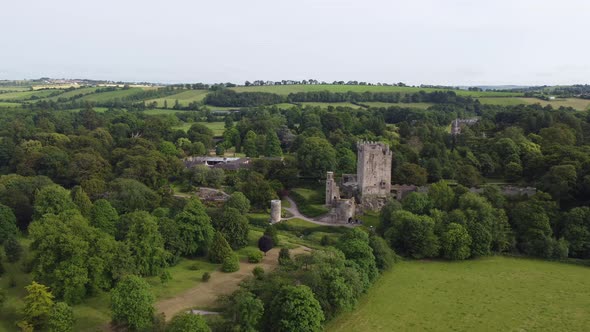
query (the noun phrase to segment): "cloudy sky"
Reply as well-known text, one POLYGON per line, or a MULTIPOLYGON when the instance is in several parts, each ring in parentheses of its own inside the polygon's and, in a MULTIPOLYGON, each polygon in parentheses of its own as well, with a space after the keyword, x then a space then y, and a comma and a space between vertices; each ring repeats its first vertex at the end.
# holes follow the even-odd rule
POLYGON ((549 1, 545 0, 404 0, 208 0, 116 0, 87 1, 73 0, 2 0, 0 7, 0 79, 36 78, 46 76, 57 78, 87 78, 135 81, 178 82, 242 82, 246 80, 316 79, 325 81, 344 80, 464 85, 509 84, 524 85, 590 83, 590 0, 549 1))

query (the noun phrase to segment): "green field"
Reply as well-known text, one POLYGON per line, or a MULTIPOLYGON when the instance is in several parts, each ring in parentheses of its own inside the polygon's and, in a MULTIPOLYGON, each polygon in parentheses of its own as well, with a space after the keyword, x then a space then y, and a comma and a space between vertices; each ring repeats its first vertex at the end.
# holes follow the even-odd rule
POLYGON ((187 90, 176 94, 161 98, 147 100, 145 103, 156 102, 158 108, 163 108, 166 100, 168 108, 172 108, 175 104, 176 99, 181 106, 188 106, 192 102, 199 102, 203 100, 209 91, 207 90, 187 90))
MULTIPOLYGON (((285 95, 290 93, 316 91, 346 92, 350 91, 357 92, 363 92, 367 91, 374 92, 389 92, 412 93, 421 91, 430 92, 443 90, 444 89, 412 87, 384 86, 352 85, 284 85, 262 86, 236 87, 232 89, 238 92, 267 92, 285 95)), ((484 91, 485 92, 461 90, 452 90, 455 91, 460 95, 477 97, 482 96, 492 97, 507 96, 523 96, 519 93, 484 91)))
POLYGON ((4 102, 0 102, 0 107, 10 108, 14 108, 22 106, 21 105, 20 103, 4 102))
POLYGON ((0 100, 13 101, 19 101, 28 100, 34 97, 37 99, 44 98, 54 93, 58 92, 63 90, 49 89, 47 90, 23 91, 12 92, 4 93, 0 94, 0 100))
POLYGON ((507 106, 511 106, 524 104, 526 105, 539 103, 543 106, 550 105, 555 108, 564 107, 571 107, 577 110, 581 110, 581 111, 590 109, 590 100, 586 99, 576 98, 566 98, 547 101, 536 98, 514 97, 491 97, 487 98, 478 98, 482 104, 489 104, 507 106))
POLYGON ((360 104, 366 105, 370 107, 385 107, 385 108, 394 106, 401 107, 415 108, 426 109, 431 106, 435 104, 431 103, 394 103, 374 102, 363 102, 360 104))
POLYGON ((85 101, 103 102, 107 102, 112 100, 119 99, 131 96, 144 90, 143 88, 131 88, 127 89, 120 89, 120 90, 89 94, 79 99, 85 101))
POLYGON ((355 310, 338 317, 327 326, 327 331, 535 331, 587 331, 590 324, 590 268, 560 263, 527 259, 499 257, 490 257, 460 262, 424 261, 412 261, 399 263, 390 271, 385 273, 359 302, 355 310))
POLYGON ((206 126, 213 131, 214 135, 217 136, 222 136, 225 129, 225 123, 223 122, 196 122, 194 123, 182 123, 181 125, 173 127, 172 129, 178 129, 186 131, 188 131, 193 124, 198 123, 202 124, 206 126))
POLYGON ((56 101, 60 98, 68 98, 73 97, 79 95, 85 95, 93 93, 99 88, 95 87, 82 87, 84 88, 79 88, 74 90, 68 91, 65 92, 57 96, 51 97, 47 99, 52 100, 56 101))
POLYGON ((329 106, 338 107, 346 107, 350 108, 359 109, 364 108, 364 107, 347 102, 332 103, 312 102, 300 102, 301 106, 308 106, 326 108, 329 106))

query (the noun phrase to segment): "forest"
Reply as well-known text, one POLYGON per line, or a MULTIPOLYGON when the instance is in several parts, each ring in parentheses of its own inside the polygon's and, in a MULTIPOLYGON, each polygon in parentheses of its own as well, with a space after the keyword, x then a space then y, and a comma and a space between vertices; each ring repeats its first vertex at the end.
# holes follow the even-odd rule
POLYGON ((23 330, 73 331, 80 318, 74 314, 74 308, 108 292, 112 327, 141 331, 317 331, 343 312, 351 311, 377 279, 401 259, 464 260, 493 255, 532 257, 588 266, 590 254, 590 112, 535 104, 510 106, 480 104, 477 99, 450 91, 420 92, 296 92, 286 95, 264 92, 238 92, 218 86, 204 97, 204 104, 241 108, 237 111, 212 112, 198 102, 186 112, 149 113, 146 99, 164 97, 177 93, 174 87, 136 92, 116 100, 85 102, 78 97, 35 101, 17 108, 0 107, 0 272, 8 287, 0 291, 0 305, 19 302, 0 318, 23 330), (356 141, 381 141, 393 149, 392 183, 426 188, 390 201, 383 209, 361 217, 379 219, 371 226, 327 230, 318 241, 305 243, 313 247, 310 254, 294 255, 281 242, 286 234, 307 235, 286 224, 268 225, 269 200, 290 197, 299 187, 321 192, 327 170, 340 175, 356 171, 356 141), (185 258, 210 263, 227 273, 238 271, 246 248, 248 261, 259 262, 271 247, 280 248, 276 270, 257 269, 234 293, 220 297, 221 316, 210 319, 185 313, 163 318, 154 308, 155 299, 145 278, 157 277, 163 284, 176 277, 169 271, 185 258), (250 157, 250 167, 234 170, 198 166, 188 169, 183 161, 185 157, 208 155, 250 157), (307 102, 405 102, 397 106, 363 108, 303 106, 296 103, 307 102), (200 200, 192 194, 200 187, 219 188, 230 195, 224 203, 200 200), (502 186, 536 187, 535 195, 504 196, 502 186), (31 277, 24 296, 15 300, 16 272, 31 277), (458 118, 477 118, 477 123, 462 126, 460 135, 451 135, 451 122, 458 118), (223 121, 223 135, 215 135, 209 124, 223 121), (418 102, 433 103, 427 109, 411 106, 418 102), (285 108, 272 105, 285 102, 294 103, 285 108), (178 123, 191 123, 186 130, 178 127, 178 123), (251 250, 252 237, 260 250, 251 250))

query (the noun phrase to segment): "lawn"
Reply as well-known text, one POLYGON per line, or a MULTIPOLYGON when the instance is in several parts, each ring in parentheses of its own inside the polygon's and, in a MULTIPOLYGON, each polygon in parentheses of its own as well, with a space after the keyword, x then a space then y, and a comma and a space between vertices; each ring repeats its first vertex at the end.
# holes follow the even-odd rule
POLYGON ((147 100, 146 103, 156 102, 158 108, 163 108, 166 100, 168 108, 172 108, 175 104, 176 99, 181 106, 188 106, 192 102, 199 102, 203 100, 209 91, 207 90, 186 90, 175 94, 165 97, 155 99, 147 100))
POLYGON ((498 257, 488 257, 480 259, 460 262, 426 261, 411 261, 398 263, 391 271, 385 273, 359 302, 355 310, 340 316, 328 324, 326 331, 341 331, 587 331, 590 324, 590 269, 586 267, 529 259, 498 257))
POLYGON ((174 130, 178 129, 186 131, 188 131, 193 124, 198 123, 205 125, 207 127, 213 131, 215 137, 216 136, 222 136, 224 131, 225 131, 225 123, 223 122, 195 122, 191 123, 182 123, 181 125, 173 127, 174 130))
POLYGON ((311 218, 326 214, 329 210, 324 204, 324 199, 325 195, 324 193, 324 189, 318 187, 317 189, 299 188, 293 188, 291 191, 291 196, 297 203, 299 211, 304 215, 311 218))
POLYGON ((571 107, 577 110, 581 110, 581 111, 590 109, 590 100, 586 99, 576 98, 566 98, 547 101, 536 98, 512 97, 514 98, 506 97, 493 97, 489 98, 478 98, 482 104, 490 104, 506 106, 511 106, 524 104, 526 105, 539 103, 543 106, 550 105, 555 108, 564 107, 571 107))
MULTIPOLYGON (((389 92, 412 93, 422 91, 429 92, 445 90, 444 89, 412 87, 384 86, 352 85, 283 85, 238 87, 230 88, 238 92, 269 92, 284 95, 291 93, 315 91, 348 92, 348 91, 359 92, 364 92, 368 91, 373 92, 389 92)), ((481 92, 477 91, 457 90, 452 90, 457 92, 460 95, 477 97, 482 96, 522 96, 522 93, 500 92, 487 91, 481 92)))

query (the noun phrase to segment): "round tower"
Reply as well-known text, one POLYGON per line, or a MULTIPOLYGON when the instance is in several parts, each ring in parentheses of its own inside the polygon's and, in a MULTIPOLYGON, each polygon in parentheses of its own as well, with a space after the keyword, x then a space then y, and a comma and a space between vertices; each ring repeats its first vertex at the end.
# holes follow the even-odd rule
POLYGON ((272 223, 276 223, 281 221, 281 200, 271 200, 271 204, 270 221, 272 223))

